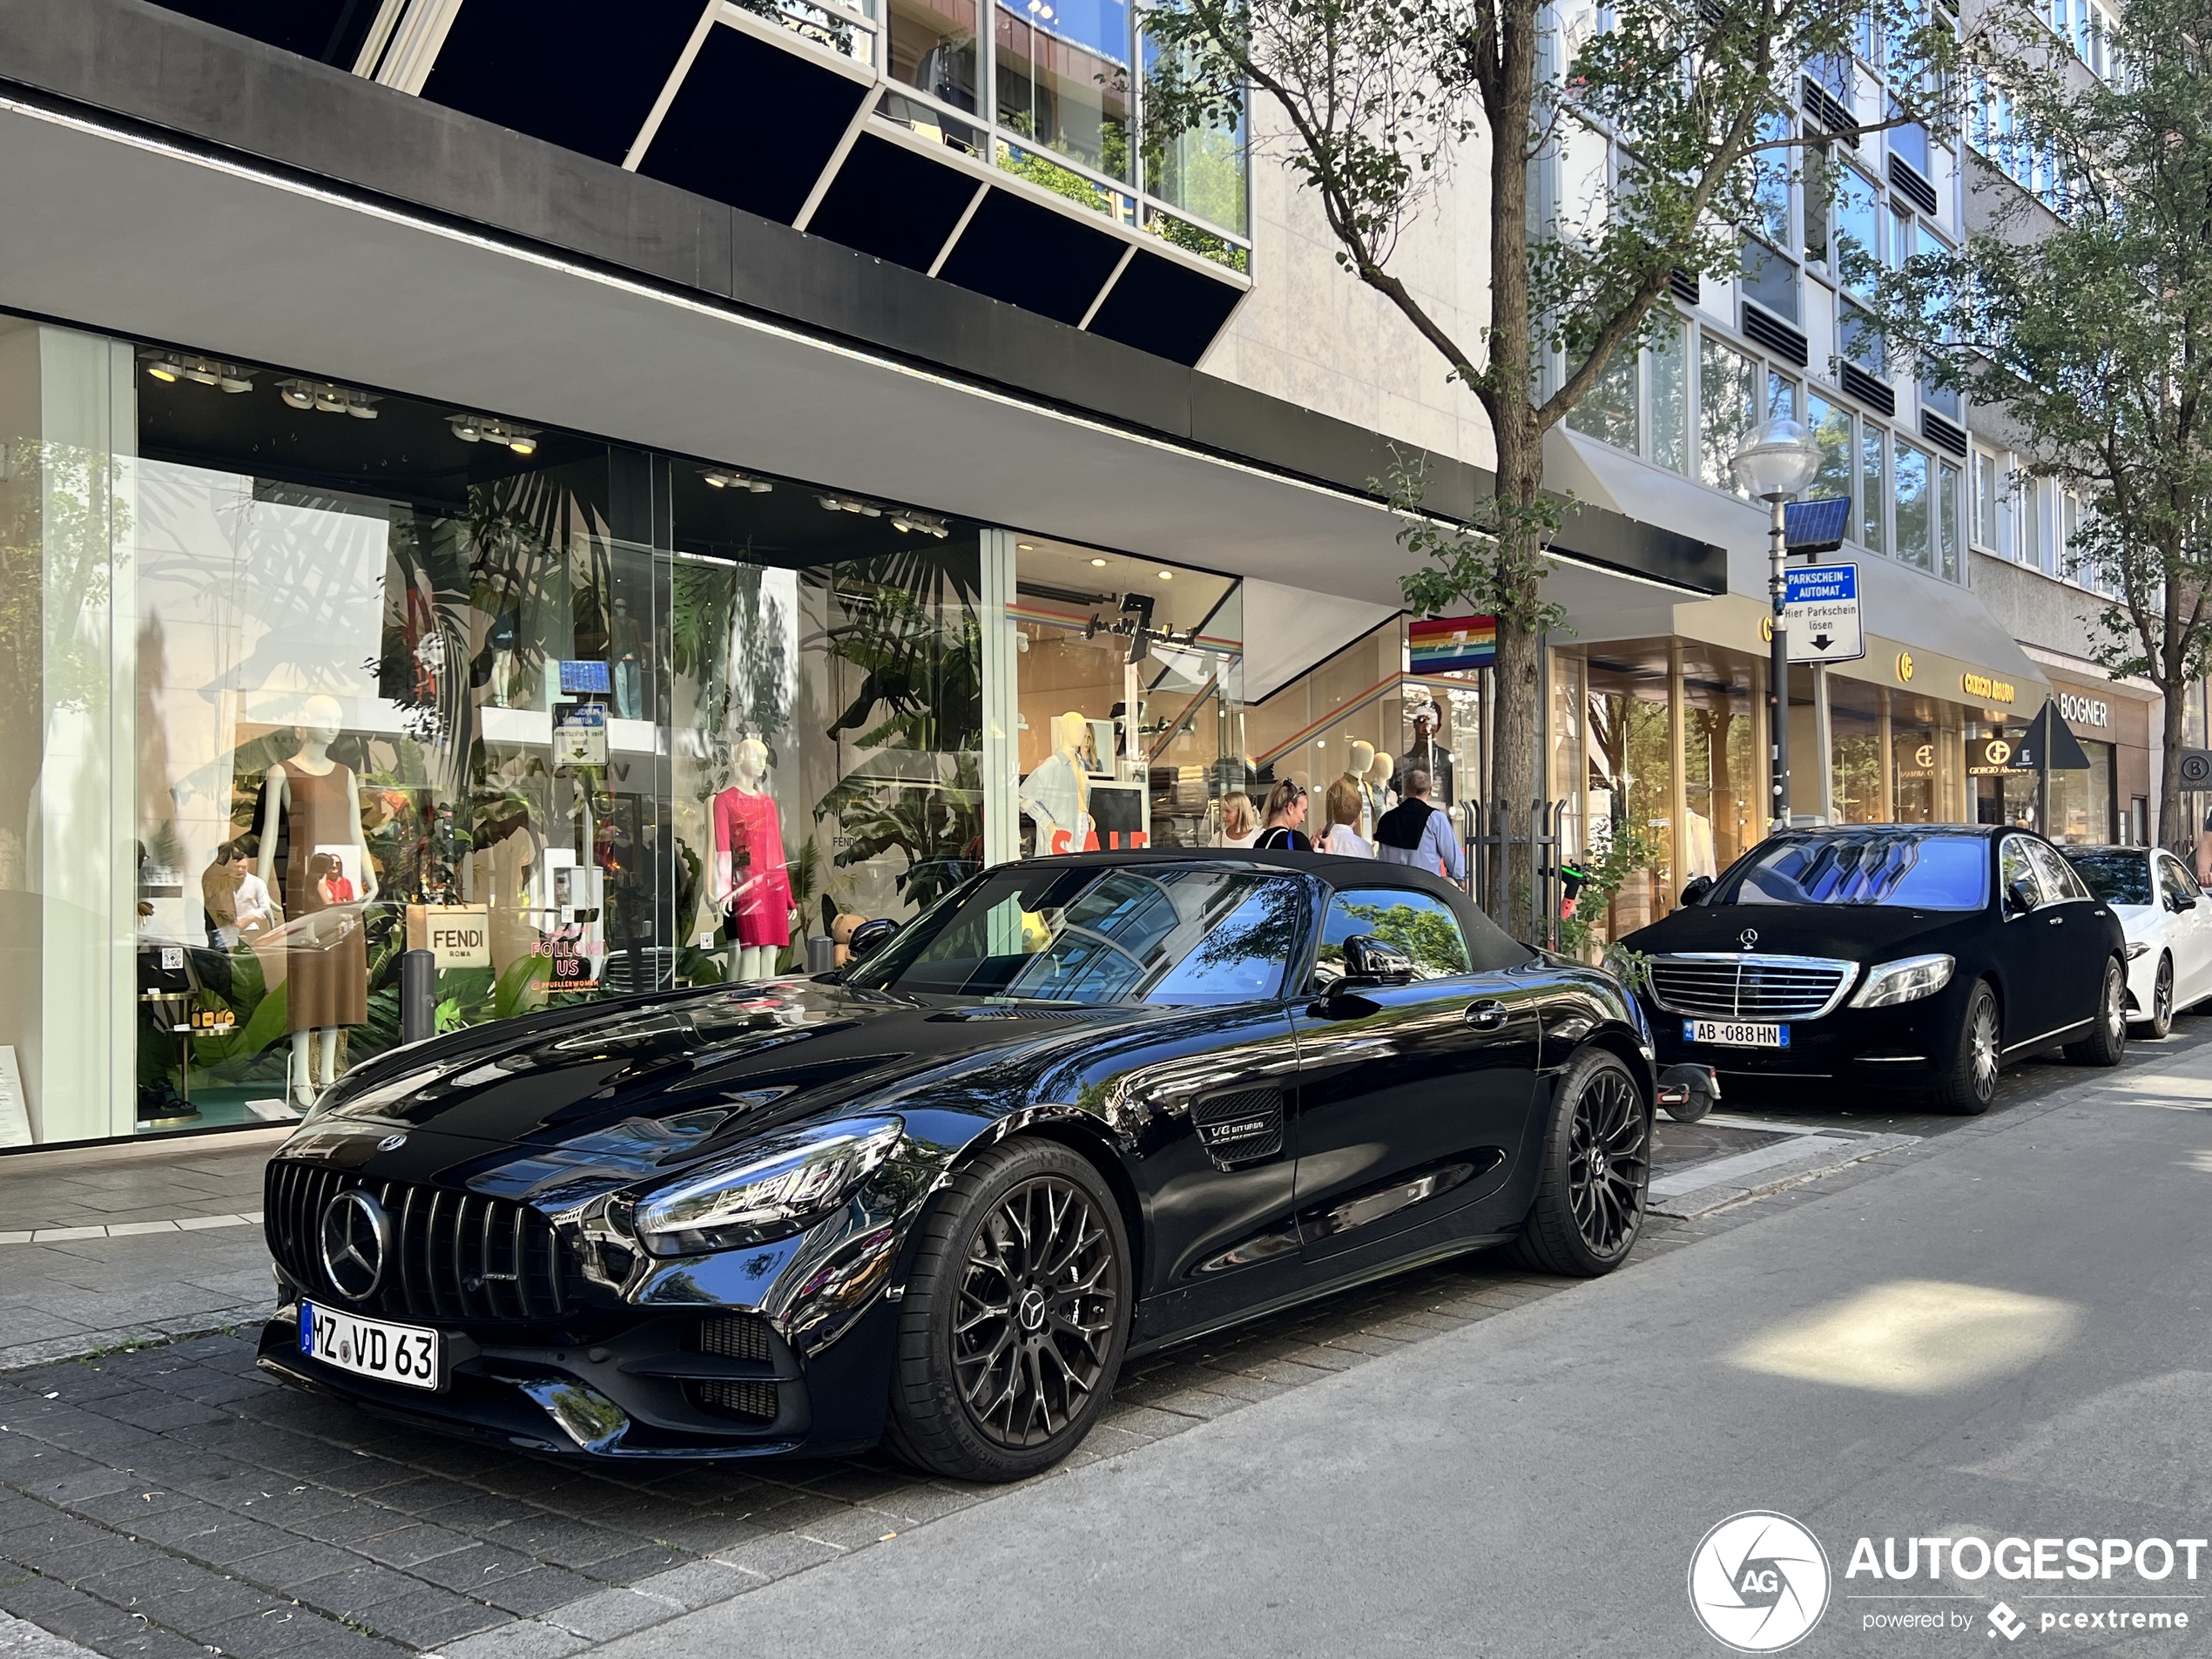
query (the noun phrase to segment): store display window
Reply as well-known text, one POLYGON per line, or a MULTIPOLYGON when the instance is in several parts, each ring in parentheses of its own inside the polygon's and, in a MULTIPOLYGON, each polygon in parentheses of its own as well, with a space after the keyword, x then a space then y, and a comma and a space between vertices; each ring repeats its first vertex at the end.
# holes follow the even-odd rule
POLYGON ((1606 936, 1615 940, 1668 913, 1677 888, 1673 821, 1674 766, 1670 711, 1673 691, 1669 645, 1663 641, 1633 641, 1592 646, 1587 653, 1586 742, 1588 773, 1585 808, 1592 850, 1625 846, 1630 868, 1612 898, 1606 936))
POLYGON ((1015 626, 1017 798, 1023 854, 1119 846, 1198 846, 1218 844, 1224 798, 1233 793, 1257 806, 1258 772, 1244 743, 1242 594, 1234 578, 1035 537, 1016 543, 1011 617, 1015 626))

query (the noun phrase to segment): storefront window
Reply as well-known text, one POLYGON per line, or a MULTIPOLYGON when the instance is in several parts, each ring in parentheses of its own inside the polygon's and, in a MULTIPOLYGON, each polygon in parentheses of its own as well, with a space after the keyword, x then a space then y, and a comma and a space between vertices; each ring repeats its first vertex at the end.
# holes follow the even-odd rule
POLYGON ((1892 821, 1905 823, 1946 822, 1942 775, 1944 752, 1935 699, 1892 691, 1889 696, 1892 809, 1892 821))
POLYGON ((1759 678, 1758 665, 1748 657, 1696 644, 1683 656, 1682 698, 1684 713, 1684 814, 1681 879, 1716 875, 1763 837, 1764 784, 1755 743, 1754 721, 1759 678))
POLYGON ((1244 738, 1242 592, 1234 578, 1038 539, 1020 543, 1015 557, 1020 799, 1024 852, 1044 853, 1099 846, 1200 846, 1211 844, 1222 827, 1224 797, 1238 793, 1256 807, 1263 796, 1244 738))
POLYGON ((1591 649, 1587 657, 1587 732, 1588 833, 1592 846, 1628 844, 1635 867, 1613 899, 1607 936, 1615 940, 1664 914, 1677 887, 1672 844, 1669 657, 1663 643, 1623 642, 1591 649))
POLYGON ((2047 833, 2055 840, 2075 844, 2101 845, 2114 842, 2113 808, 2114 745, 2083 739, 2080 745, 2090 765, 2087 770, 2054 771, 2050 774, 2049 794, 2052 818, 2047 833))
POLYGON ((1827 678, 1831 744, 1831 790, 1835 817, 1844 824, 1892 821, 1885 799, 1882 741, 1884 692, 1881 688, 1832 672, 1827 678))

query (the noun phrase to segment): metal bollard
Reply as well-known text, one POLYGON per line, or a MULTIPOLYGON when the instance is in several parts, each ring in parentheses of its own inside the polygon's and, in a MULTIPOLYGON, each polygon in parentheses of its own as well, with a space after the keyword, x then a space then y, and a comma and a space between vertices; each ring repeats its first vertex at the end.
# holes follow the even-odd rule
POLYGON ((405 951, 401 957, 400 993, 401 1039, 403 1042, 419 1042, 435 1035, 437 968, 435 954, 427 948, 405 951))
POLYGON ((806 940, 806 962, 808 974, 823 974, 833 971, 835 943, 828 935, 814 934, 806 940))

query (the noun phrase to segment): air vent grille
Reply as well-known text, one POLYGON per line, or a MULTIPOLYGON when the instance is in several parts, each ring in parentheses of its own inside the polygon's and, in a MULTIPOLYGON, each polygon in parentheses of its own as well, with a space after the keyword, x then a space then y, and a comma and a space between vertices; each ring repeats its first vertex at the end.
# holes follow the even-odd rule
POLYGON ((1806 334, 1747 300, 1742 306, 1741 332, 1749 339, 1768 348, 1771 353, 1799 367, 1805 367, 1808 361, 1808 342, 1806 334))
POLYGON ((1888 159, 1888 173, 1892 186, 1925 212, 1932 215, 1938 212, 1939 199, 1933 184, 1912 165, 1892 153, 1888 159))
POLYGON ((1816 124, 1856 149, 1859 141, 1854 130, 1857 123, 1848 110, 1824 87, 1807 77, 1801 81, 1801 99, 1805 114, 1816 124))
POLYGON ((1923 435, 1931 442, 1961 458, 1968 455, 1968 441, 1966 430, 1946 418, 1924 408, 1920 414, 1920 429, 1923 435))
POLYGON ((1839 384, 1845 394, 1885 416, 1893 416, 1895 412, 1895 395, 1891 387, 1851 362, 1846 361, 1840 364, 1839 384))
POLYGON ((696 1404, 701 1408, 718 1414, 755 1422, 769 1422, 776 1417, 779 1406, 778 1384, 762 1381, 732 1381, 717 1379, 693 1382, 688 1386, 696 1404))
POLYGON ((1203 1099, 1194 1104, 1190 1114, 1202 1145, 1217 1166, 1226 1169, 1277 1156, 1283 1150, 1285 1106, 1281 1090, 1268 1089, 1236 1090, 1203 1099))

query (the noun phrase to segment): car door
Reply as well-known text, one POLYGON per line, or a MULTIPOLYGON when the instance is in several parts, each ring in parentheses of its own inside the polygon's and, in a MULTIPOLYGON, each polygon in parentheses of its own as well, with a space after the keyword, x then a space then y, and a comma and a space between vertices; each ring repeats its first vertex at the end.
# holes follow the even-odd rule
POLYGON ((2059 955, 2046 966, 2056 976, 2059 1006, 2050 1024, 2070 1025, 2094 1018, 2109 954, 2106 930, 2107 907, 2094 896, 2070 864, 2047 842, 2028 839, 2030 855, 2035 863, 2046 901, 2034 918, 2041 930, 2034 934, 2048 948, 2054 939, 2059 955))
POLYGON ((1328 900, 1307 997, 1295 1010, 1300 1051, 1297 1205, 1308 1261, 1334 1261, 1371 1246, 1379 1257, 1453 1236, 1469 1206, 1501 1184, 1524 1126, 1539 1056, 1538 994, 1508 973, 1472 973, 1464 932, 1450 904, 1419 888, 1377 886, 1339 890, 1328 900), (1377 935, 1412 957, 1416 976, 1410 982, 1331 992, 1341 974, 1344 941, 1360 934, 1377 935), (1426 1229, 1429 1240, 1407 1237, 1426 1229))
POLYGON ((2186 867, 2171 854, 2161 850, 2154 853, 2161 901, 2168 913, 2167 929, 2171 943, 2175 971, 2175 1000, 2176 1009, 2187 1007, 2212 993, 2212 914, 2203 902, 2203 893, 2186 867))
POLYGON ((2062 968, 2054 959, 2063 918, 2047 900, 2027 835, 2006 834, 2000 842, 1997 856, 2001 915, 1999 946, 2002 965, 2004 1042, 2008 1049, 2026 1044, 2065 1022, 2061 1011, 2068 1005, 2062 968), (2016 887, 2023 890, 2031 905, 2025 912, 2014 909, 2010 897, 2016 887))
POLYGON ((1208 916, 1203 941, 1143 994, 1147 1007, 1178 1011, 1143 1028, 1157 1032, 1123 1058, 1103 1056, 1091 1069, 1084 1088, 1104 1100, 1132 1139, 1143 1177, 1150 1283, 1140 1316, 1140 1339, 1211 1322, 1288 1291, 1301 1266, 1294 1211, 1298 1049, 1288 972, 1310 932, 1312 882, 1285 874, 1242 881, 1217 918, 1208 916))

